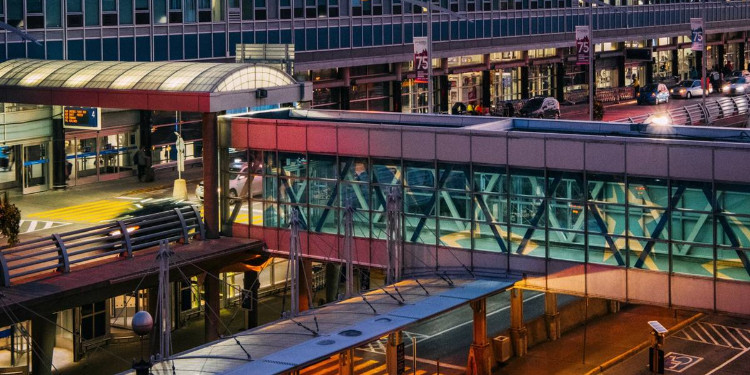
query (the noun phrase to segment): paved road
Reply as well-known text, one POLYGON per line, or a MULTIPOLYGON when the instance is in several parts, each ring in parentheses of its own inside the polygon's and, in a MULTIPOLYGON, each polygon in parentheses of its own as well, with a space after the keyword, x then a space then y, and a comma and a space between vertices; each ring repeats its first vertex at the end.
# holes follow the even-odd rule
MULTIPOLYGON (((703 99, 699 98, 684 99, 670 98, 669 102, 656 105, 637 105, 634 100, 617 104, 605 106, 604 121, 614 121, 629 117, 642 115, 648 113, 656 113, 689 105, 700 103, 703 99)), ((572 106, 562 106, 561 109, 562 118, 568 120, 588 120, 588 104, 580 104, 572 106)), ((708 98, 715 98, 718 96, 711 96, 708 98)))
MULTIPOLYGON (((665 374, 679 373, 683 375, 745 375, 750 374, 750 321, 726 316, 710 315, 688 326, 666 339, 664 347, 665 357, 665 374)), ((648 351, 646 350, 604 373, 614 375, 624 375, 651 374, 647 368, 648 360, 648 351)))

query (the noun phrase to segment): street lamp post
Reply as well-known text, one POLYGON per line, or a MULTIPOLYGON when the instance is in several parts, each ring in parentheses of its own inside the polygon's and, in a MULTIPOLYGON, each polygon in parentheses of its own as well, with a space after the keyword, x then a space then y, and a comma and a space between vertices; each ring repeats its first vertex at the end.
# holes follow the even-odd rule
POLYGON ((593 3, 589 2, 589 12, 588 16, 589 32, 589 63, 588 67, 589 81, 589 120, 592 121, 594 120, 594 114, 593 114, 596 86, 594 79, 594 52, 595 46, 593 34, 594 34, 593 19, 593 3))

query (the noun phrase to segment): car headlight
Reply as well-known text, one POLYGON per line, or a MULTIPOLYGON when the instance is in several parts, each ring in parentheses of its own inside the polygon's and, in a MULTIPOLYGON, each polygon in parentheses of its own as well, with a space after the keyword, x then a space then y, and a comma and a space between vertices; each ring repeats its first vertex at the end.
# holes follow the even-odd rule
POLYGON ((736 91, 740 92, 744 92, 745 90, 745 86, 738 86, 736 89, 736 91))
POLYGON ((679 90, 680 93, 684 93, 687 91, 685 90, 687 89, 683 88, 679 90))

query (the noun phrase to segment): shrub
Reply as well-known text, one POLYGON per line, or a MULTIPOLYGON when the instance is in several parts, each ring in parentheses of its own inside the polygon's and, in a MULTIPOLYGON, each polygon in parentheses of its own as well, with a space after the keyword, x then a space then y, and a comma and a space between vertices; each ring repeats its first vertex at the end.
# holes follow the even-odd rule
POLYGON ((8 202, 7 195, 3 200, 0 196, 0 233, 7 238, 7 243, 10 247, 16 245, 19 241, 19 228, 21 217, 20 210, 15 205, 8 202))

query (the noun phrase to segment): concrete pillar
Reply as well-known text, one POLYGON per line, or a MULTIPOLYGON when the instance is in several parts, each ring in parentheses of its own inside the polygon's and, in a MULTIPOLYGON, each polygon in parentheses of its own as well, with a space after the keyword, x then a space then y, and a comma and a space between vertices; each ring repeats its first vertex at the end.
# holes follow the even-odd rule
MULTIPOLYGON (((669 73, 673 76, 679 76, 679 59, 678 50, 674 49, 676 50, 671 50, 671 73, 669 73)), ((682 78, 681 76, 680 79, 682 78)))
POLYGON ((386 364, 387 374, 392 375, 399 375, 398 370, 398 347, 403 341, 403 336, 402 331, 398 331, 388 335, 386 346, 386 364))
POLYGON ((715 46, 715 47, 717 51, 716 60, 715 64, 720 73, 722 72, 725 64, 725 49, 723 44, 722 44, 715 46))
POLYGON ((521 98, 524 99, 529 99, 529 67, 527 66, 522 66, 521 69, 521 98))
POLYGON ((738 63, 736 67, 734 68, 737 70, 741 70, 746 69, 745 62, 745 48, 746 44, 743 38, 743 42, 738 43, 738 63))
POLYGON ((619 301, 615 300, 608 300, 608 312, 612 314, 614 314, 620 311, 621 307, 621 303, 619 301))
MULTIPOLYGON (((437 102, 439 106, 439 112, 449 112, 449 97, 450 85, 449 80, 447 75, 442 75, 437 77, 438 83, 439 97, 437 102)), ((440 65, 446 68, 447 64, 447 59, 443 60, 444 65, 440 65)))
POLYGON ((473 332, 472 343, 470 347, 468 362, 466 372, 467 375, 490 375, 492 367, 492 356, 491 347, 487 338, 486 307, 486 298, 481 299, 470 303, 473 313, 473 332))
MULTIPOLYGON (((648 61, 645 65, 645 80, 646 81, 642 80, 642 87, 644 83, 647 84, 653 83, 654 67, 654 61, 655 57, 648 61)), ((653 40, 647 40, 647 48, 653 49, 653 40)), ((655 51, 654 53, 654 57, 656 55, 655 51)))
POLYGON ((248 292, 247 301, 243 304, 245 321, 244 329, 250 329, 258 326, 258 292, 259 288, 258 275, 258 271, 245 271, 243 275, 243 289, 248 292))
POLYGON ((516 356, 521 357, 528 353, 528 337, 527 330, 523 323, 523 293, 522 289, 516 288, 510 289, 511 299, 511 326, 510 330, 512 347, 516 356))
POLYGON ((338 300, 341 270, 341 265, 336 263, 328 262, 325 266, 325 273, 326 303, 330 303, 338 300))
POLYGON ((312 261, 307 259, 301 259, 299 268, 300 272, 299 285, 299 312, 308 311, 311 307, 312 296, 311 293, 313 284, 312 261))
POLYGON ((402 86, 402 81, 393 81, 391 84, 391 100, 392 104, 391 107, 391 111, 398 113, 402 112, 401 94, 402 86))
POLYGON ((556 76, 555 81, 554 94, 556 99, 561 103, 565 100, 564 95, 565 82, 566 70, 564 62, 559 62, 555 64, 555 74, 556 76))
POLYGON ((204 190, 204 212, 205 234, 208 239, 215 239, 219 238, 219 197, 218 192, 219 184, 217 136, 217 114, 213 112, 209 113, 202 113, 202 141, 203 146, 202 155, 204 190))
POLYGON ((483 70, 482 73, 482 82, 481 80, 482 88, 482 94, 481 103, 482 107, 489 109, 491 105, 491 74, 490 70, 483 70))
POLYGON ((339 354, 339 368, 338 375, 354 375, 354 349, 347 349, 339 354))
POLYGON ((545 319, 547 334, 547 339, 553 341, 559 339, 561 335, 560 328, 560 315, 557 308, 557 294, 548 292, 545 295, 545 319))
POLYGON ((58 314, 54 313, 46 316, 34 316, 31 320, 31 330, 33 351, 32 359, 32 365, 33 375, 52 375, 52 361, 55 342, 57 315, 58 314))
POLYGON ((219 280, 215 277, 210 275, 206 275, 203 283, 204 293, 204 302, 205 306, 204 315, 204 331, 205 343, 219 339, 219 325, 220 301, 219 280))
MULTIPOLYGON (((696 70, 698 73, 699 77, 699 79, 702 74, 702 68, 703 64, 702 51, 694 51, 694 57, 696 70)), ((707 73, 708 75, 708 70, 707 73)))
POLYGON ((152 123, 152 111, 141 110, 139 118, 139 134, 140 142, 139 147, 145 147, 151 150, 152 144, 151 133, 152 123))
POLYGON ((58 119, 52 118, 52 133, 53 137, 52 144, 52 160, 53 162, 52 185, 54 189, 64 189, 67 185, 66 180, 68 176, 67 169, 67 164, 65 146, 65 133, 62 119, 58 119))
POLYGON ((349 95, 351 83, 350 74, 350 68, 346 67, 339 69, 339 74, 340 78, 344 81, 345 85, 344 87, 335 88, 339 91, 340 109, 345 110, 350 110, 349 101, 349 95))

